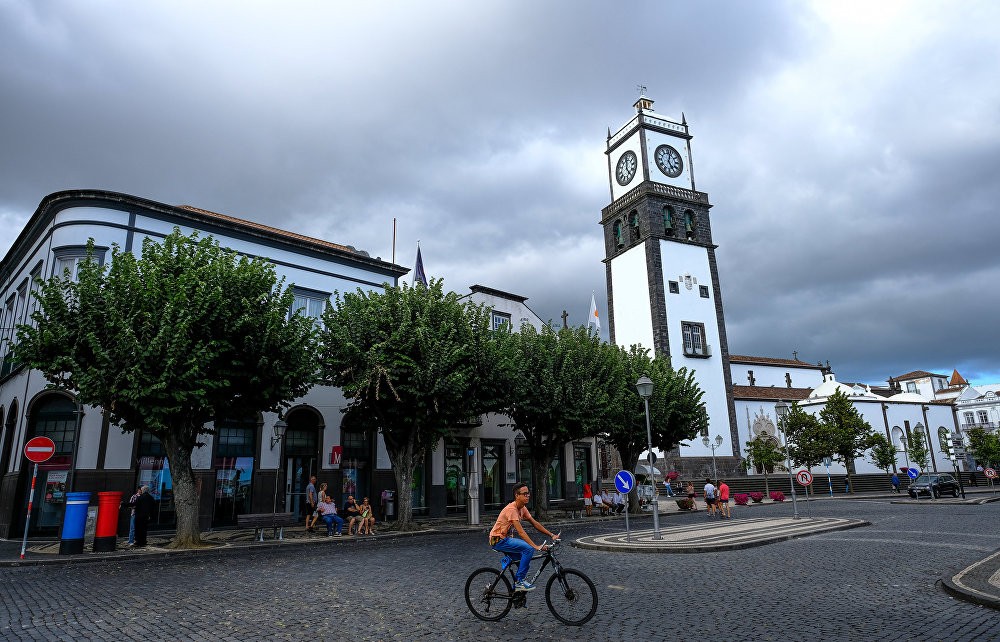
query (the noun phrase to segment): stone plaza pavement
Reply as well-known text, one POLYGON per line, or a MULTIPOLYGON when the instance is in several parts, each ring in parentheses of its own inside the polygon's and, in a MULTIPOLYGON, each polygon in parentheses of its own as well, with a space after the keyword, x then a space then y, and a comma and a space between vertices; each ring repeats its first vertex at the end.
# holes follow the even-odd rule
MULTIPOLYGON (((868 520, 808 516, 809 504, 814 502, 869 500, 924 507, 929 510, 945 505, 974 505, 1000 501, 1000 496, 985 491, 969 493, 966 499, 913 500, 899 495, 872 493, 833 497, 814 497, 807 503, 799 499, 799 518, 767 514, 767 504, 749 509, 753 516, 734 509, 735 518, 729 519, 704 517, 705 522, 673 526, 672 518, 692 512, 678 510, 673 501, 661 500, 661 541, 653 540, 651 514, 645 513, 630 517, 630 532, 626 532, 624 517, 614 516, 550 519, 547 523, 551 530, 587 523, 617 524, 621 530, 571 540, 572 546, 597 551, 684 554, 745 549, 818 534, 869 526, 868 520)), ((374 536, 350 536, 327 538, 320 527, 318 534, 305 533, 302 527, 285 528, 282 540, 274 540, 269 529, 260 542, 251 530, 220 530, 202 533, 206 548, 195 550, 173 550, 166 547, 170 540, 171 533, 152 534, 145 549, 126 547, 121 537, 117 551, 93 554, 88 546, 82 555, 58 555, 59 542, 30 542, 24 559, 20 558, 21 541, 0 540, 0 567, 43 566, 184 556, 222 556, 266 550, 317 545, 383 541, 461 532, 486 532, 492 524, 494 515, 484 514, 479 525, 468 525, 464 518, 421 519, 415 531, 397 532, 382 527, 374 536)), ((1000 554, 999 550, 970 566, 950 572, 940 579, 943 588, 957 598, 1000 610, 1000 554)))

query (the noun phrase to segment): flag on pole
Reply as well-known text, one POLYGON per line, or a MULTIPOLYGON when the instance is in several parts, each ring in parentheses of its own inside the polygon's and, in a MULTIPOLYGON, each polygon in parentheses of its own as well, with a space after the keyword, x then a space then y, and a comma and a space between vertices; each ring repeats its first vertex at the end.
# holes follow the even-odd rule
POLYGON ((596 303, 596 299, 594 294, 592 291, 592 298, 590 314, 588 320, 587 327, 589 327, 592 322, 596 327, 597 333, 600 333, 601 328, 599 315, 596 303))
POLYGON ((419 244, 418 245, 413 280, 413 285, 419 282, 426 287, 428 284, 422 260, 419 244))

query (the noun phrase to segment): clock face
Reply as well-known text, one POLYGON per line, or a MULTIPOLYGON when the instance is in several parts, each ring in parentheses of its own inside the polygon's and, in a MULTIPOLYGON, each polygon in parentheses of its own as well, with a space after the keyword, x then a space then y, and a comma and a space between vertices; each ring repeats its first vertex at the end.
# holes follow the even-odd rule
POLYGON ((623 186, 629 184, 634 176, 637 168, 637 155, 632 151, 628 151, 621 156, 616 168, 616 178, 618 183, 623 186))
POLYGON ((674 178, 680 175, 683 170, 683 164, 682 159, 677 150, 668 145, 661 145, 656 148, 654 155, 657 166, 663 173, 669 177, 674 178))

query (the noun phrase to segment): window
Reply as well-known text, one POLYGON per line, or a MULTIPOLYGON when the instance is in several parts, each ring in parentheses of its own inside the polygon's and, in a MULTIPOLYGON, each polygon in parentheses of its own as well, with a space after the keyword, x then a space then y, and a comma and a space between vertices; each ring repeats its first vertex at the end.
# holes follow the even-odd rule
POLYGON ((988 414, 986 410, 977 410, 978 423, 983 424, 988 424, 989 422, 988 414))
POLYGON ((629 221, 631 229, 632 241, 635 241, 639 239, 640 228, 639 223, 639 218, 637 213, 634 209, 629 216, 629 221))
POLYGON ((292 314, 299 311, 305 316, 316 320, 320 319, 325 308, 325 305, 329 298, 329 294, 298 288, 294 288, 294 298, 291 309, 292 314))
POLYGON ((662 217, 664 230, 665 234, 669 235, 673 235, 674 217, 674 209, 670 206, 665 206, 663 209, 663 213, 662 217))
MULTIPOLYGON (((52 276, 65 277, 68 270, 70 280, 77 281, 79 274, 80 265, 87 260, 87 246, 66 246, 53 249, 54 260, 52 276)), ((99 265, 103 265, 108 248, 95 246, 93 256, 99 265)))
POLYGON ((624 243, 622 231, 622 222, 619 220, 614 222, 613 231, 615 239, 616 247, 620 248, 624 246, 624 243))
POLYGON ((679 294, 679 282, 670 280, 668 283, 669 292, 673 294, 679 294))
POLYGON ((971 425, 975 424, 975 418, 974 413, 970 411, 967 411, 963 413, 964 420, 966 425, 971 425))
POLYGON ((701 298, 709 298, 709 290, 707 286, 701 285, 699 287, 699 293, 701 298))
POLYGON ((498 330, 505 324, 509 326, 511 325, 511 314, 494 311, 492 313, 492 330, 498 330))
POLYGON ((687 356, 702 357, 706 357, 710 356, 710 352, 709 347, 705 341, 705 331, 704 324, 691 322, 682 322, 682 330, 684 345, 684 354, 687 356))
POLYGON ((907 388, 907 392, 912 393, 916 393, 918 392, 917 387, 915 382, 907 382, 906 386, 907 388))

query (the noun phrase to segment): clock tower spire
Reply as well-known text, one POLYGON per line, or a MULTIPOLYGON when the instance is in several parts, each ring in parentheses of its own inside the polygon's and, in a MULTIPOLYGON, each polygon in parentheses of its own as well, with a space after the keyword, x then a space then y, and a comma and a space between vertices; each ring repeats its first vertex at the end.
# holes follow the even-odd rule
MULTIPOLYGON (((675 370, 684 367, 693 372, 703 393, 712 433, 723 435, 734 457, 740 453, 733 397, 721 289, 709 213, 712 206, 706 193, 695 191, 689 124, 683 115, 679 122, 653 111, 653 102, 641 87, 633 118, 607 138, 606 154, 609 180, 610 204, 602 210, 601 222, 605 235, 605 258, 611 342, 626 346, 637 343, 654 350, 657 356, 669 359, 675 370)), ((697 456, 705 455, 699 439, 683 454, 697 456)))

